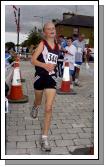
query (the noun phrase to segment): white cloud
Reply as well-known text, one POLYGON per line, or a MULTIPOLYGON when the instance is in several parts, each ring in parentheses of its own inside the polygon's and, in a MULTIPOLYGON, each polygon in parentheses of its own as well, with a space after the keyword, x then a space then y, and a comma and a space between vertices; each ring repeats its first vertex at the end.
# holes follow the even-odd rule
MULTIPOLYGON (((23 34, 29 33, 31 29, 32 29, 36 26, 37 28, 41 28, 42 26, 42 19, 40 17, 44 17, 43 18, 43 23, 48 20, 58 18, 58 19, 62 19, 62 15, 64 12, 68 12, 73 11, 75 12, 76 8, 76 5, 50 5, 36 5, 18 5, 15 7, 20 8, 20 30, 21 32, 20 37, 20 41, 24 39, 22 33, 23 34), (41 16, 39 17, 34 17, 35 16, 41 16)), ((14 15, 14 11, 12 5, 6 5, 5 9, 5 24, 6 38, 6 42, 9 38, 10 39, 15 41, 16 44, 16 38, 17 38, 15 34, 16 30, 16 27, 14 15)), ((77 13, 80 14, 85 15, 89 15, 93 16, 94 14, 94 6, 92 5, 78 5, 77 8, 77 13)))
MULTIPOLYGON (((7 32, 5 34, 5 42, 12 42, 16 44, 17 44, 17 33, 7 32)), ((24 34, 20 33, 19 42, 20 43, 21 43, 25 40, 27 39, 27 34, 24 34)))

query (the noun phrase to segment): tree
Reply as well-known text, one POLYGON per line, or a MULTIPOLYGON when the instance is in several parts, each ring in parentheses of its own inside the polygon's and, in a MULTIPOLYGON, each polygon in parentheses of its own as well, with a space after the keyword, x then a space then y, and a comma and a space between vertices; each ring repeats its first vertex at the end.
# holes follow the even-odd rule
POLYGON ((35 28, 29 33, 28 38, 28 45, 30 46, 31 45, 35 45, 36 46, 40 41, 42 37, 40 31, 38 32, 36 28, 35 28))
POLYGON ((42 38, 42 30, 40 29, 36 30, 38 29, 35 27, 29 32, 28 38, 27 36, 27 40, 23 41, 21 44, 22 47, 30 47, 32 45, 36 46, 40 41, 42 38))
POLYGON ((11 49, 15 50, 15 44, 12 42, 6 42, 5 45, 5 47, 9 49, 10 50, 11 49))
POLYGON ((22 42, 21 45, 23 47, 29 46, 28 45, 28 40, 26 40, 22 42))

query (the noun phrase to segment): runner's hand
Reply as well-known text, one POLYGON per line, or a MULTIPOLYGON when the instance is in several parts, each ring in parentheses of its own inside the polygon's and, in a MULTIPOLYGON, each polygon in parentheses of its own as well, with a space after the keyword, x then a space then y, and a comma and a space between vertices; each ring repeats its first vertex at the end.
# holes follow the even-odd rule
POLYGON ((56 65, 52 64, 44 64, 44 69, 49 72, 53 70, 54 70, 54 69, 56 65))

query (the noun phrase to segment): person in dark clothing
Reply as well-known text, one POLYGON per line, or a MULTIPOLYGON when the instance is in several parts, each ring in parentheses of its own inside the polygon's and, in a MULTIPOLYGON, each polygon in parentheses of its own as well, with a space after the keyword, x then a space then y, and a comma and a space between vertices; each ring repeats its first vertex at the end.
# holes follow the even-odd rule
POLYGON ((66 40, 65 40, 63 35, 60 35, 59 37, 59 41, 58 41, 60 45, 61 49, 59 51, 59 60, 57 64, 58 64, 58 73, 59 77, 62 77, 63 75, 63 64, 62 60, 64 59, 64 49, 67 45, 67 44, 66 40))

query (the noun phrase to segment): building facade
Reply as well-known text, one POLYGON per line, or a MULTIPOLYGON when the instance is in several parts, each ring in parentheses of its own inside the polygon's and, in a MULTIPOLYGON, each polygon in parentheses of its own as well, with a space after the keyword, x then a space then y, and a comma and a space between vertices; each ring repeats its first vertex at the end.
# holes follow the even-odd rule
MULTIPOLYGON (((67 17, 63 17, 64 18, 63 21, 61 21, 56 24, 56 29, 58 37, 59 35, 63 35, 64 37, 73 36, 71 37, 76 36, 79 34, 83 34, 85 35, 86 43, 90 45, 90 47, 94 47, 94 17, 90 16, 77 15, 73 15, 72 13, 72 16, 69 12, 70 16, 70 19, 69 16, 67 20, 67 17)), ((62 15, 64 16, 64 14, 62 15)))

